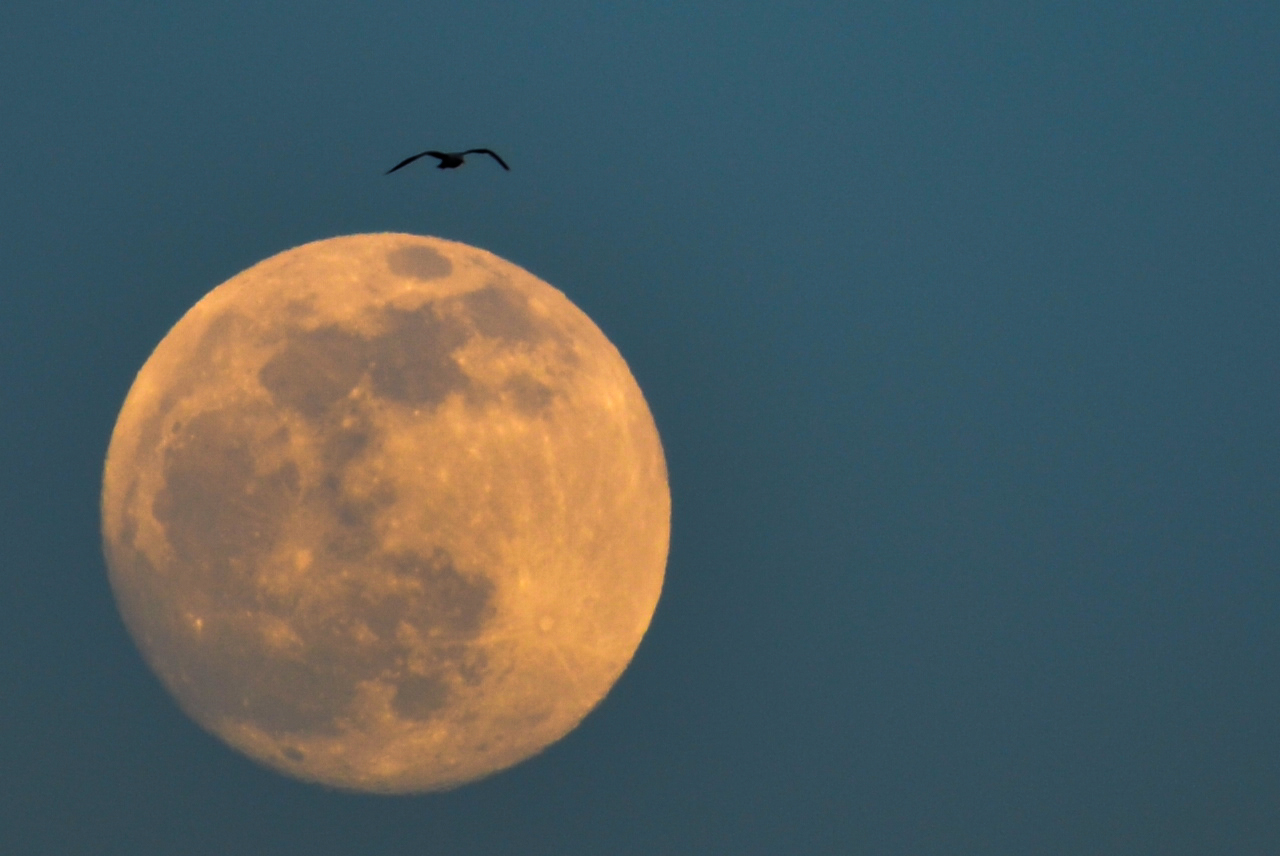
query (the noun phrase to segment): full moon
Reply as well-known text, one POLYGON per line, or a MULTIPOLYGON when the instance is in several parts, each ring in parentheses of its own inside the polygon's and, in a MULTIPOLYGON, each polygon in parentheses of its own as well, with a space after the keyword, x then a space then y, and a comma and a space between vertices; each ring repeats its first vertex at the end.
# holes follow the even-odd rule
POLYGON ((670 497, 661 442, 645 400, 622 357, 595 324, 558 290, 509 262, 465 244, 405 234, 368 234, 317 241, 273 256, 213 289, 172 328, 140 370, 119 414, 105 463, 101 524, 111 584, 125 623, 146 660, 188 715, 231 746, 284 774, 339 788, 388 793, 440 790, 471 781, 524 760, 565 735, 603 698, 627 666, 649 625, 662 588, 669 539, 670 497))

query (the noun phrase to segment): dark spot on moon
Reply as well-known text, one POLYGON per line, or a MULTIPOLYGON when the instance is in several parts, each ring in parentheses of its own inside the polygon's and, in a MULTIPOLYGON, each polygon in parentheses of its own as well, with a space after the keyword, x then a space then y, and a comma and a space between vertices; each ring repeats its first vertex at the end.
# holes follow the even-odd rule
POLYGON ((388 268, 396 275, 426 281, 448 277, 452 271, 452 265, 450 261, 432 248, 424 246, 407 246, 387 253, 388 268))
POLYGON ((179 565, 192 573, 208 574, 208 584, 217 587, 233 586, 245 560, 270 548, 299 492, 299 474, 295 464, 285 463, 271 473, 259 474, 254 466, 266 442, 286 443, 287 439, 275 430, 266 441, 254 443, 255 427, 272 418, 269 411, 245 408, 206 412, 193 417, 165 453, 165 482, 153 500, 152 513, 165 529, 179 565))
POLYGON ((251 330, 254 325, 252 319, 240 312, 233 310, 225 310, 211 320, 198 341, 190 360, 190 365, 199 373, 194 377, 183 378, 193 385, 205 374, 216 374, 218 361, 214 358, 219 350, 226 347, 228 343, 244 341, 252 336, 251 330))
POLYGON ((439 318, 429 305, 413 311, 388 310, 384 313, 385 331, 369 342, 368 348, 373 386, 378 395, 409 405, 438 405, 452 392, 465 392, 471 381, 457 364, 452 354, 471 337, 460 323, 439 318))
POLYGON ((450 684, 445 675, 454 675, 464 684, 475 685, 482 679, 486 664, 483 652, 470 646, 494 611, 494 584, 486 577, 461 574, 447 551, 438 548, 429 557, 407 552, 385 557, 383 570, 406 583, 386 593, 364 590, 360 614, 384 645, 397 646, 397 633, 402 623, 411 626, 431 645, 425 675, 401 665, 386 676, 397 686, 392 708, 403 718, 424 721, 449 702, 450 684))
POLYGON ((357 411, 350 421, 338 419, 339 424, 324 433, 322 437, 321 459, 329 470, 340 469, 356 458, 372 445, 375 438, 375 431, 363 414, 357 411))
POLYGON ((466 640, 474 637, 493 612, 492 599, 495 585, 486 577, 472 577, 457 570, 449 553, 437 548, 429 558, 409 552, 380 557, 379 571, 406 584, 393 587, 389 593, 368 587, 357 594, 362 603, 361 614, 369 627, 381 640, 394 641, 400 623, 406 623, 418 629, 426 637, 447 640, 466 640))
POLYGON ((202 698, 200 710, 250 722, 267 731, 285 733, 331 733, 338 728, 336 720, 348 710, 356 694, 357 681, 378 671, 375 663, 369 660, 376 653, 359 648, 341 621, 322 621, 302 615, 275 616, 287 620, 301 643, 293 652, 275 651, 264 638, 272 615, 247 613, 227 614, 205 630, 193 687, 202 698))
POLYGON ((397 714, 404 718, 416 720, 425 720, 446 704, 449 697, 448 687, 442 679, 416 675, 408 675, 398 682, 393 702, 393 707, 397 714))
POLYGON ((332 326, 293 334, 262 368, 258 377, 277 405, 291 409, 312 420, 322 420, 358 386, 367 373, 375 394, 409 405, 438 405, 452 392, 465 392, 471 383, 452 355, 471 336, 462 323, 440 318, 429 305, 410 311, 387 309, 382 314, 382 332, 368 339, 332 326))
POLYGON ((479 334, 486 336, 514 342, 535 343, 544 337, 544 333, 530 309, 524 296, 512 288, 491 284, 484 288, 468 293, 461 298, 479 334))
POLYGON ((380 314, 380 333, 368 338, 333 326, 293 333, 259 371, 259 380, 278 406, 290 409, 317 424, 326 440, 325 456, 337 468, 355 457, 372 439, 366 422, 351 428, 352 414, 359 416, 359 405, 350 400, 352 391, 367 380, 374 395, 412 407, 437 407, 455 392, 474 404, 492 401, 499 394, 520 411, 531 415, 545 411, 556 395, 551 387, 524 373, 511 378, 498 390, 484 390, 463 371, 454 355, 475 333, 509 343, 536 344, 551 335, 531 311, 524 296, 509 287, 493 284, 460 297, 466 316, 441 315, 429 304, 413 310, 385 309, 380 314))
POLYGON ((483 649, 479 648, 473 648, 454 652, 454 659, 457 664, 457 673, 464 684, 471 686, 478 686, 483 680, 488 670, 488 659, 483 649))
POLYGON ((406 615, 414 625, 427 630, 429 636, 467 639, 477 634, 492 611, 493 582, 485 576, 472 577, 459 572, 448 551, 438 548, 427 558, 411 552, 390 556, 388 563, 391 572, 418 582, 422 593, 406 600, 406 615))
POLYGON ((281 754, 288 760, 299 763, 305 760, 305 753, 294 747, 290 746, 283 748, 281 754))
POLYGON ((331 473, 324 479, 320 488, 308 498, 319 501, 321 511, 330 518, 330 524, 324 528, 328 536, 323 549, 333 558, 344 561, 363 560, 375 552, 378 540, 375 525, 376 514, 382 509, 395 503, 395 492, 388 487, 367 496, 356 495, 347 489, 337 475, 331 473))
POLYGON ((290 408, 310 419, 319 419, 336 403, 347 397, 360 380, 367 368, 368 356, 364 339, 335 327, 325 327, 314 331, 300 332, 290 336, 282 348, 268 360, 259 373, 259 380, 278 405, 290 408))
POLYGON ((505 385, 505 390, 516 408, 527 414, 532 415, 542 412, 554 401, 554 393, 551 388, 543 384, 527 374, 519 374, 512 377, 505 385))

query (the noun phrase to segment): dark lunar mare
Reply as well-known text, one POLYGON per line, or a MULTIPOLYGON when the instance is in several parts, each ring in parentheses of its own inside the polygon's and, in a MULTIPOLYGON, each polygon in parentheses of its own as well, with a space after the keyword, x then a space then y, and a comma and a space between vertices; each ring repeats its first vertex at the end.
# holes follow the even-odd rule
POLYGON ((389 270, 397 276, 426 281, 444 278, 452 274, 452 263, 445 257, 431 247, 419 245, 409 245, 389 252, 386 258, 389 270))

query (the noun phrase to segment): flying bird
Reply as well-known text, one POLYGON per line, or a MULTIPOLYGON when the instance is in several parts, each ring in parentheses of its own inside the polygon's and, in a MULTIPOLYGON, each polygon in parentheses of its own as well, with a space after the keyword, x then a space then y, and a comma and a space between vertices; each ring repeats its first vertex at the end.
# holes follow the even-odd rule
POLYGON ((467 154, 486 154, 493 158, 505 170, 509 170, 509 166, 503 161, 501 157, 491 150, 486 148, 479 148, 453 153, 434 151, 428 151, 420 153, 405 159, 389 170, 384 174, 390 174, 425 156, 430 156, 438 159, 437 169, 454 169, 463 165, 467 154))

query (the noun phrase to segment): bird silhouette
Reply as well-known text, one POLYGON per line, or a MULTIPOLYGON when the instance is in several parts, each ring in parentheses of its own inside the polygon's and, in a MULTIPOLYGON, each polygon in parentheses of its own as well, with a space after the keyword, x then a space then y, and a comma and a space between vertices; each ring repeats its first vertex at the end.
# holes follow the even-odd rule
POLYGON ((456 169, 464 164, 466 156, 470 154, 486 154, 492 157, 505 170, 509 170, 509 166, 503 161, 501 157, 491 150, 486 148, 479 148, 453 153, 435 151, 426 151, 407 158, 393 167, 384 174, 389 174, 398 170, 425 156, 429 156, 439 159, 436 169, 456 169))

